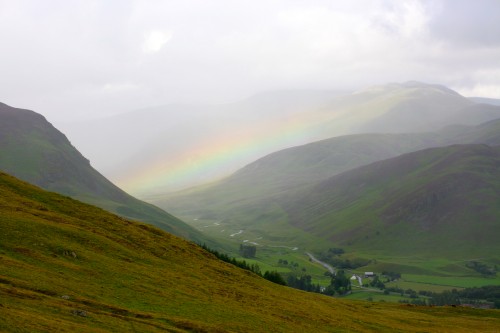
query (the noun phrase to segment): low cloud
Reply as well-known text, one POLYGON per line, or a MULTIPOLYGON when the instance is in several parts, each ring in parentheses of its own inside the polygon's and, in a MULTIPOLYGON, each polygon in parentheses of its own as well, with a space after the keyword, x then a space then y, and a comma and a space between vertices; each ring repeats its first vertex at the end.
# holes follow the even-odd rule
POLYGON ((150 1, 129 0, 117 2, 77 1, 58 3, 22 0, 18 1, 0 1, 0 38, 2 45, 0 72, 1 102, 33 109, 54 120, 71 118, 74 114, 91 118, 150 106, 174 103, 217 103, 237 100, 262 91, 280 89, 358 89, 374 84, 412 80, 442 84, 465 91, 488 92, 500 84, 500 76, 491 77, 485 73, 497 73, 500 54, 500 2, 496 0, 466 1, 460 0, 391 0, 343 2, 323 0, 305 1, 298 0, 242 1, 215 0, 211 1, 194 0, 150 1))
POLYGON ((142 47, 143 52, 151 54, 151 53, 155 53, 159 51, 163 48, 165 44, 169 42, 173 35, 171 31, 152 30, 147 33, 144 41, 142 47))

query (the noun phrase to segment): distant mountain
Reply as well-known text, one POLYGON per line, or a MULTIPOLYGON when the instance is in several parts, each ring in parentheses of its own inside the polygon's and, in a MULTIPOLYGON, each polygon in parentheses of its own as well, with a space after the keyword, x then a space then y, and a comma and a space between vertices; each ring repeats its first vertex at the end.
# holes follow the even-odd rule
POLYGON ((464 125, 476 125, 485 121, 500 118, 500 108, 491 108, 485 105, 478 105, 454 91, 443 86, 410 81, 402 84, 391 84, 376 86, 348 95, 336 98, 331 104, 324 107, 324 112, 337 114, 333 120, 322 125, 323 132, 332 134, 344 130, 345 134, 352 133, 402 133, 432 131, 438 130, 445 126, 457 124, 464 125))
MULTIPOLYGON (((275 236, 280 233, 276 225, 288 220, 287 210, 283 208, 288 205, 288 198, 299 197, 313 186, 320 187, 322 183, 339 174, 369 164, 427 148, 459 144, 477 144, 500 145, 500 119, 475 126, 450 126, 438 132, 403 134, 363 134, 338 137, 320 141, 276 152, 251 163, 225 179, 206 185, 175 193, 147 197, 148 201, 153 203, 189 220, 198 218, 222 221, 236 230, 245 229, 247 233, 251 231, 266 238, 275 236)), ((310 231, 304 226, 303 230, 310 231)))
MULTIPOLYGON (((93 204, 126 217, 153 224, 165 230, 190 239, 201 241, 205 239, 201 234, 178 219, 153 205, 143 202, 129 195, 114 185, 94 169, 87 160, 76 150, 62 133, 55 128, 42 116, 32 111, 14 108, 0 103, 0 169, 24 180, 48 190, 60 193, 88 203, 93 204)), ((92 129, 87 129, 91 137, 92 129)))
POLYGON ((450 125, 476 125, 489 120, 500 118, 500 107, 476 103, 443 86, 412 82, 376 86, 349 94, 330 91, 287 91, 262 93, 242 101, 220 105, 173 105, 143 110, 85 123, 61 124, 74 144, 90 158, 98 169, 116 183, 138 195, 169 192, 223 178, 254 160, 278 150, 343 135, 366 133, 402 133, 435 131, 450 125), (92 128, 94 134, 89 138, 85 128, 92 128))
POLYGON ((443 144, 485 144, 493 146, 500 145, 500 119, 496 119, 476 126, 449 126, 440 131, 441 139, 442 137, 443 144))
POLYGON ((54 193, 47 192, 0 172, 0 331, 5 332, 241 332, 313 332, 364 331, 405 332, 418 330, 448 332, 457 331, 456 322, 460 323, 459 332, 494 331, 500 324, 500 315, 498 311, 445 307, 417 307, 392 304, 343 300, 276 285, 253 274, 221 261, 214 256, 195 245, 151 226, 126 220, 97 208, 54 193))
POLYGON ((498 238, 500 234, 500 148, 483 145, 455 145, 446 147, 427 149, 378 162, 346 172, 311 186, 306 190, 282 200, 282 205, 287 213, 291 225, 302 228, 308 232, 331 240, 340 245, 377 252, 404 254, 431 254, 452 257, 476 256, 493 257, 500 249, 498 238))
POLYGON ((457 144, 479 143, 493 145, 500 145, 500 119, 475 126, 449 126, 438 132, 402 134, 363 134, 342 136, 282 150, 268 155, 249 164, 225 179, 209 184, 170 194, 146 196, 147 200, 182 216, 195 214, 215 216, 221 218, 236 214, 244 207, 259 205, 259 203, 268 204, 269 200, 292 191, 296 191, 305 186, 316 183, 348 170, 378 161, 426 148, 457 144))
POLYGON ((468 99, 476 103, 478 103, 494 105, 500 106, 500 99, 487 98, 481 97, 469 97, 468 99))

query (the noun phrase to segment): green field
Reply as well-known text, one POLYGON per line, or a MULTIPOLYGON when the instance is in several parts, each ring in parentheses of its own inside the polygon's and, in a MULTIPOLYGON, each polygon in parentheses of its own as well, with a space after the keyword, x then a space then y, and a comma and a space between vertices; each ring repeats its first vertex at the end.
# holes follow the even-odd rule
MULTIPOLYGON (((288 228, 288 234, 290 238, 266 237, 264 232, 255 231, 248 229, 239 234, 239 228, 225 230, 228 226, 221 222, 197 219, 192 221, 192 225, 197 227, 224 245, 230 254, 240 260, 244 260, 251 264, 258 264, 262 272, 274 270, 281 273, 285 276, 292 274, 299 276, 305 274, 311 275, 313 283, 328 286, 331 279, 325 275, 326 269, 319 264, 311 262, 305 252, 314 252, 319 246, 314 249, 308 249, 306 244, 302 247, 290 246, 298 243, 289 243, 289 239, 296 237, 300 242, 301 229, 288 228), (252 242, 258 244, 256 257, 251 259, 241 257, 237 251, 239 244, 248 244, 252 242), (297 263, 298 267, 293 269, 291 265, 278 264, 280 259, 292 263, 297 263)), ((369 265, 352 270, 347 270, 348 274, 355 273, 361 275, 368 270, 379 274, 384 271, 391 271, 401 273, 403 277, 396 281, 386 283, 386 287, 394 287, 419 291, 443 292, 447 290, 500 284, 500 277, 483 277, 478 273, 466 267, 466 263, 473 259, 455 260, 443 258, 375 255, 365 251, 363 252, 347 252, 343 257, 351 259, 362 258, 370 261, 369 265)), ((366 300, 370 298, 375 301, 398 302, 409 298, 405 296, 395 295, 385 295, 381 292, 353 289, 353 293, 345 298, 366 300)), ((319 241, 318 243, 324 248, 334 246, 323 241, 319 241)), ((492 266, 497 262, 491 258, 485 261, 492 266)), ((365 284, 369 283, 371 279, 364 279, 365 284)))

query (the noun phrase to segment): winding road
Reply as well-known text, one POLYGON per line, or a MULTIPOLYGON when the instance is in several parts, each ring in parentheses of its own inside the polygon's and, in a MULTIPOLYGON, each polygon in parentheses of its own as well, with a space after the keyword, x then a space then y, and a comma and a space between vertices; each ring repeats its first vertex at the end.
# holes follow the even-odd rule
POLYGON ((332 266, 327 263, 321 261, 312 255, 311 253, 307 252, 305 253, 310 257, 311 261, 315 262, 320 264, 327 269, 330 273, 335 275, 335 270, 332 266))

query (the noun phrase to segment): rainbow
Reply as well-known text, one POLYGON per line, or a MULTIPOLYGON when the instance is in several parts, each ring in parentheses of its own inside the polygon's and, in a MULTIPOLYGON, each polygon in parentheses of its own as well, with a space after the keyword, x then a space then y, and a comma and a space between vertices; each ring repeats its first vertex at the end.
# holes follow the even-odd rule
POLYGON ((165 192, 166 189, 177 189, 227 176, 231 172, 255 159, 278 149, 305 143, 311 141, 311 129, 321 121, 319 116, 311 117, 310 113, 296 115, 284 121, 276 119, 248 128, 243 127, 226 131, 203 141, 196 146, 176 156, 169 156, 167 151, 166 156, 161 156, 117 180, 118 185, 130 193, 139 195, 165 192))

